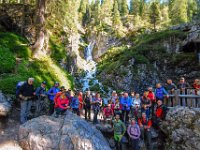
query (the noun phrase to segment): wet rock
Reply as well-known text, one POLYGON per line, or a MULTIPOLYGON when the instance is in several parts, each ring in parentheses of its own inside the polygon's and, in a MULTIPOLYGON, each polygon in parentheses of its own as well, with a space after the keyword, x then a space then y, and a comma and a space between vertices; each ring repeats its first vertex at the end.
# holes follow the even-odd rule
POLYGON ((67 149, 71 150, 84 149, 100 150, 104 149, 108 150, 110 149, 109 145, 106 140, 101 133, 101 132, 84 120, 75 115, 70 112, 67 112, 67 115, 62 117, 56 118, 49 116, 42 116, 31 120, 20 126, 19 133, 19 142, 22 148, 26 150, 44 150, 48 149, 51 150, 56 150, 58 149, 63 150, 67 149))

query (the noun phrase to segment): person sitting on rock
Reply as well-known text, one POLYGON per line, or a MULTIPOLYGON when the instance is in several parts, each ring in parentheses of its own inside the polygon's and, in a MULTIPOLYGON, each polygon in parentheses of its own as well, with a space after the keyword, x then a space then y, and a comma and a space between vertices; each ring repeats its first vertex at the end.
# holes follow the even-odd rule
POLYGON ((122 114, 123 120, 124 122, 128 122, 129 118, 129 114, 131 107, 131 99, 128 94, 127 92, 123 94, 125 95, 124 96, 121 102, 122 106, 122 114))
POLYGON ((55 108, 56 112, 55 117, 59 117, 57 116, 64 114, 68 108, 70 108, 69 104, 69 100, 66 95, 66 89, 63 89, 62 92, 62 94, 58 97, 56 101, 57 101, 57 106, 55 106, 55 108))
POLYGON ((28 119, 30 112, 30 111, 32 104, 32 99, 35 94, 34 91, 34 85, 33 87, 34 78, 29 78, 27 82, 26 82, 20 87, 19 92, 20 103, 21 107, 20 116, 20 122, 21 124, 25 123, 28 119))
POLYGON ((150 114, 151 110, 150 109, 152 105, 152 104, 149 98, 148 97, 148 91, 145 91, 142 98, 141 103, 142 103, 142 107, 141 111, 146 113, 147 118, 150 118, 150 114))
POLYGON ((72 112, 78 115, 80 115, 79 108, 79 103, 78 94, 76 91, 75 96, 73 93, 72 95, 71 102, 70 106, 71 104, 72 112))
POLYGON ((121 142, 122 138, 126 131, 126 127, 124 123, 120 120, 120 115, 118 114, 116 114, 115 119, 113 122, 114 136, 114 141, 115 139, 117 149, 119 150, 121 146, 121 142))
POLYGON ((47 95, 46 90, 46 81, 44 81, 40 84, 42 85, 38 87, 35 92, 36 98, 36 116, 38 116, 42 113, 45 113, 40 111, 42 111, 43 108, 43 111, 47 111, 47 107, 44 106, 46 106, 45 101, 46 95, 47 97, 46 93, 47 95))
POLYGON ((157 103, 157 105, 155 113, 155 119, 153 119, 154 125, 156 128, 159 128, 160 122, 165 119, 168 109, 163 103, 162 100, 158 100, 157 103))
POLYGON ((107 104, 109 105, 103 109, 103 117, 105 122, 110 119, 111 121, 114 114, 112 109, 111 108, 111 104, 107 104))
POLYGON ((141 136, 140 128, 136 122, 135 118, 132 118, 131 121, 131 123, 128 127, 127 132, 131 140, 132 150, 139 150, 139 144, 140 134, 141 136))
POLYGON ((142 137, 145 143, 146 147, 147 150, 153 150, 151 140, 151 133, 150 129, 152 125, 152 123, 151 119, 147 118, 146 113, 142 113, 142 117, 138 120, 138 123, 140 127, 142 135, 142 137))

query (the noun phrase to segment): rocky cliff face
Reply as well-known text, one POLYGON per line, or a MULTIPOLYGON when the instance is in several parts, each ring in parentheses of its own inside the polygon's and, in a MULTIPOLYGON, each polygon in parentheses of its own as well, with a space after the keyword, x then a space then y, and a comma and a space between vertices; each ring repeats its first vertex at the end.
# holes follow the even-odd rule
POLYGON ((161 34, 164 33, 156 33, 156 38, 154 34, 149 36, 146 43, 140 43, 134 48, 127 48, 123 52, 115 54, 105 54, 102 59, 99 63, 99 72, 98 77, 104 84, 112 87, 115 89, 128 91, 135 90, 139 92, 143 89, 150 85, 155 85, 156 82, 165 82, 167 78, 172 78, 176 83, 182 75, 190 82, 193 82, 194 78, 199 78, 200 68, 199 62, 200 40, 200 24, 189 27, 186 32, 184 27, 179 35, 174 35, 172 34, 167 37, 161 34), (102 63, 103 65, 102 69, 101 67, 102 63))
POLYGON ((183 107, 176 107, 172 109, 171 108, 166 117, 166 119, 162 124, 161 128, 163 132, 167 135, 167 140, 166 144, 167 150, 179 150, 183 149, 194 150, 198 150, 200 147, 200 109, 187 108, 183 107))

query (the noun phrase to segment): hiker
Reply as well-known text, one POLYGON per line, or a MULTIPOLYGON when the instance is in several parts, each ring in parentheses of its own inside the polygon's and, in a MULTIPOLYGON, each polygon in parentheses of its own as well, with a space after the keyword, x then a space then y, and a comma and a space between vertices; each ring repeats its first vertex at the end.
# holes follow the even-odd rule
POLYGON ((91 91, 87 90, 85 95, 83 101, 85 112, 85 120, 88 120, 89 119, 90 121, 91 117, 91 106, 92 98, 90 94, 90 92, 91 91))
POLYGON ((118 98, 121 105, 122 100, 124 97, 124 92, 121 92, 118 98))
POLYGON ((148 119, 149 118, 150 118, 151 111, 150 107, 151 109, 152 104, 149 98, 148 97, 148 91, 145 91, 143 94, 141 102, 142 106, 141 110, 143 113, 144 111, 148 119))
POLYGON ((93 120, 93 124, 97 124, 98 123, 98 119, 97 118, 98 114, 101 109, 102 104, 102 100, 99 93, 96 93, 96 95, 92 103, 93 104, 94 116, 93 120))
POLYGON ((122 106, 122 114, 123 120, 124 122, 128 122, 129 118, 129 115, 128 117, 131 107, 131 99, 126 91, 124 94, 124 97, 123 97, 121 102, 122 106))
POLYGON ((83 115, 83 93, 81 92, 78 93, 79 105, 79 109, 80 115, 83 115))
POLYGON ((78 115, 80 115, 79 109, 79 105, 78 92, 74 93, 76 94, 72 94, 71 103, 70 105, 72 109, 72 112, 78 115))
MULTIPOLYGON (((165 88, 169 94, 174 94, 174 92, 177 88, 177 87, 172 81, 172 79, 167 79, 165 86, 165 88)), ((170 99, 171 107, 173 107, 174 103, 173 105, 173 98, 169 98, 169 99, 165 99, 167 100, 165 104, 168 105, 170 99)))
POLYGON ((157 103, 157 105, 155 113, 155 118, 153 119, 153 123, 155 128, 159 129, 160 123, 161 121, 165 119, 168 109, 166 105, 163 104, 162 100, 158 100, 157 103))
POLYGON ((115 102, 118 97, 117 93, 115 92, 117 91, 113 91, 111 97, 110 101, 112 102, 110 103, 115 103, 115 102))
POLYGON ((56 114, 55 112, 55 117, 57 118, 60 116, 58 115, 63 115, 66 111, 69 107, 70 108, 69 104, 69 100, 66 95, 66 89, 63 89, 61 94, 59 96, 56 101, 57 103, 57 105, 55 105, 55 110, 56 114))
POLYGON ((131 97, 131 101, 133 101, 135 98, 135 92, 133 90, 131 93, 130 99, 131 97))
POLYGON ((40 84, 42 85, 38 87, 35 92, 36 98, 36 116, 39 116, 41 114, 45 114, 46 110, 49 108, 47 108, 45 103, 46 103, 45 99, 47 95, 45 94, 47 94, 46 91, 46 81, 44 81, 40 84), (45 112, 41 112, 42 110, 45 111, 45 112))
POLYGON ((200 80, 199 79, 195 79, 193 85, 194 90, 195 88, 195 95, 200 95, 200 80))
POLYGON ((162 87, 161 83, 158 83, 156 84, 155 95, 157 101, 158 99, 164 101, 165 96, 165 94, 168 99, 169 97, 168 92, 166 91, 164 87, 162 87))
POLYGON ((155 95, 153 91, 153 87, 151 86, 149 86, 148 89, 148 95, 147 96, 151 102, 151 108, 152 115, 153 117, 154 113, 156 103, 156 99, 155 95))
POLYGON ((142 117, 138 120, 138 124, 139 124, 142 135, 142 137, 145 143, 146 147, 147 150, 153 150, 152 146, 151 137, 151 133, 150 129, 152 125, 152 123, 151 119, 147 118, 146 113, 142 113, 142 117))
POLYGON ((127 132, 131 140, 132 150, 137 150, 141 149, 139 147, 139 142, 140 136, 141 134, 139 125, 137 124, 135 118, 132 118, 131 121, 131 123, 128 127, 127 132))
POLYGON ((21 124, 25 123, 28 119, 30 112, 30 111, 32 104, 32 100, 35 93, 34 92, 34 85, 33 87, 34 78, 30 78, 20 87, 19 91, 19 95, 21 108, 20 115, 20 122, 21 124))
POLYGON ((124 123, 120 120, 120 116, 121 115, 117 114, 116 113, 115 120, 113 120, 114 137, 115 143, 116 141, 116 146, 117 150, 119 150, 121 146, 121 140, 124 135, 126 131, 126 127, 124 123))
POLYGON ((111 108, 111 104, 107 104, 109 105, 103 109, 103 114, 104 122, 108 121, 106 120, 108 119, 112 120, 112 119, 114 115, 113 110, 111 108))
MULTIPOLYGON (((184 77, 181 77, 177 86, 178 89, 180 89, 180 94, 182 95, 186 95, 187 93, 187 89, 191 87, 190 86, 188 82, 186 82, 184 77)), ((184 98, 180 98, 180 105, 183 106, 187 106, 187 98, 183 99, 184 98)))
POLYGON ((135 96, 135 97, 132 102, 131 115, 131 117, 135 117, 136 120, 138 120, 139 114, 140 116, 141 106, 141 101, 140 96, 137 92, 135 96))
POLYGON ((116 100, 115 104, 112 104, 112 108, 114 112, 114 115, 119 114, 120 115, 120 119, 122 119, 122 106, 119 101, 119 99, 116 99, 116 100))
POLYGON ((55 103, 54 105, 54 99, 56 95, 60 90, 58 87, 59 87, 59 83, 57 82, 55 82, 53 87, 49 89, 47 93, 49 100, 49 115, 52 115, 54 112, 54 107, 55 103))

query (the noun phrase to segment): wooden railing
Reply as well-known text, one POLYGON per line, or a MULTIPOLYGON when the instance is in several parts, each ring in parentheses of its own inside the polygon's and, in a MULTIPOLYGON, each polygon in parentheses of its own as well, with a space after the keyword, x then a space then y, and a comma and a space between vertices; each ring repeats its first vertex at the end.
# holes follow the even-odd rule
POLYGON ((187 89, 182 91, 178 90, 175 90, 173 93, 169 94, 169 99, 165 98, 165 104, 168 106, 172 106, 172 102, 173 104, 173 106, 181 106, 196 107, 200 107, 200 95, 196 95, 195 90, 193 89, 187 89))

